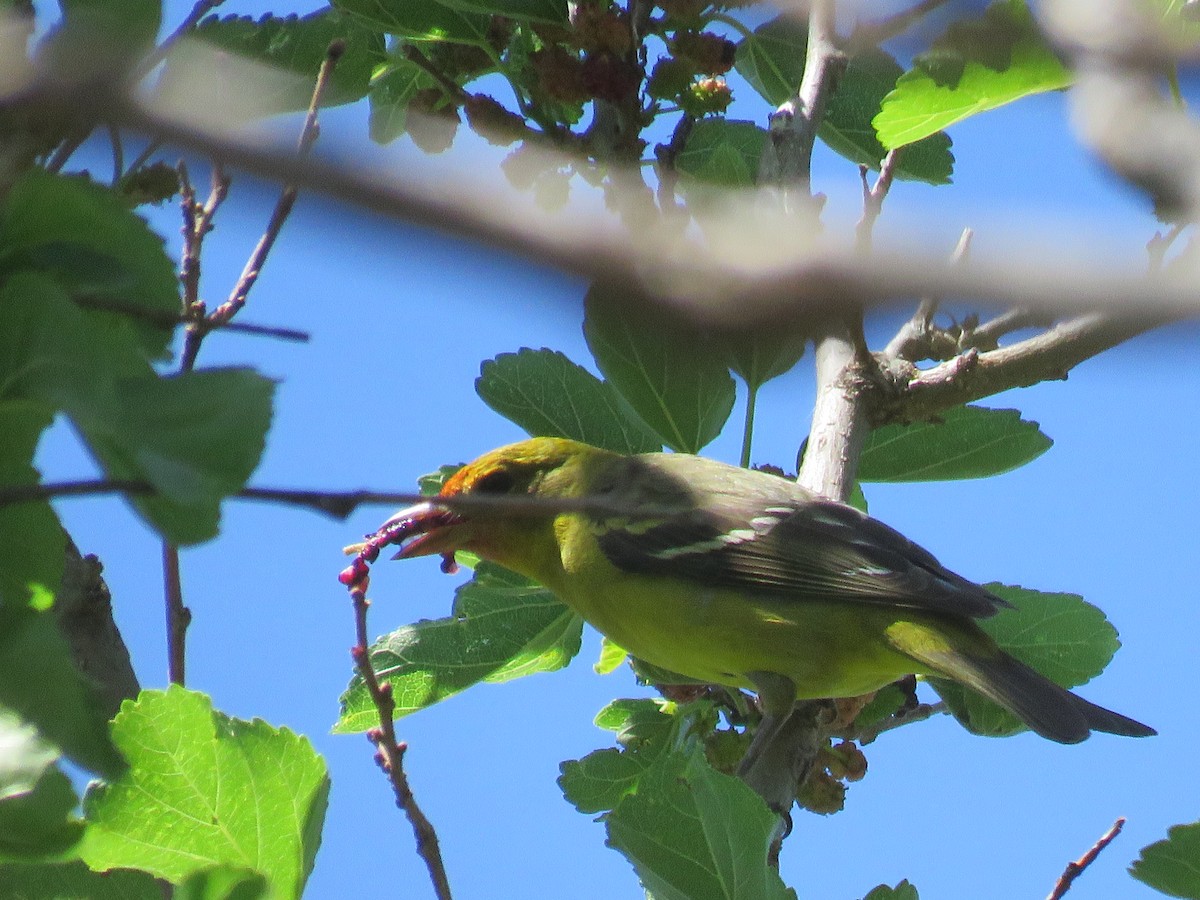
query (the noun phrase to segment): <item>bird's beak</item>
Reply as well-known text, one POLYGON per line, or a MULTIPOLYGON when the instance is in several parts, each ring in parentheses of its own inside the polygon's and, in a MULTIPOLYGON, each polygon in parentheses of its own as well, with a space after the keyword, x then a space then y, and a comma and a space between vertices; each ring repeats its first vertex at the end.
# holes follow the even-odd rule
POLYGON ((463 535, 460 527, 464 522, 463 517, 454 511, 433 502, 426 501, 398 511, 381 526, 379 533, 389 532, 393 535, 387 543, 398 543, 400 548, 392 559, 404 559, 437 554, 452 556, 455 550, 462 546, 463 535))

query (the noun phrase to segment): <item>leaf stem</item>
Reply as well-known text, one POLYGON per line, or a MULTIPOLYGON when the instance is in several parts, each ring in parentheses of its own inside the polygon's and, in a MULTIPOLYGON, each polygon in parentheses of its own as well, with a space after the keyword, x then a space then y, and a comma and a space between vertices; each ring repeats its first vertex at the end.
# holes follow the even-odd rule
POLYGON ((748 390, 743 431, 743 438, 740 465, 744 468, 750 467, 754 420, 757 397, 757 388, 747 383, 748 390))

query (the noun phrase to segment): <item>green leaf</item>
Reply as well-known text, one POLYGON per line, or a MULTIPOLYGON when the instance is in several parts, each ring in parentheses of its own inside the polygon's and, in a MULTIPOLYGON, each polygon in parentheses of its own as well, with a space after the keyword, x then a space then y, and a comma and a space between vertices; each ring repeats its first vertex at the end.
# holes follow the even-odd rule
POLYGON ((0 703, 37 727, 42 737, 54 744, 75 763, 93 771, 108 775, 120 774, 126 763, 111 742, 101 703, 76 669, 51 611, 36 611, 24 606, 0 605, 0 703))
POLYGON ((374 30, 380 30, 411 41, 444 41, 484 46, 489 44, 490 16, 456 9, 434 0, 333 0, 333 6, 374 30))
POLYGON ((96 870, 133 866, 175 883, 212 865, 227 865, 248 868, 264 874, 280 897, 299 897, 311 869, 319 843, 330 783, 324 763, 306 739, 286 729, 275 729, 259 719, 247 722, 214 711, 209 697, 173 685, 165 691, 143 691, 136 702, 127 701, 113 723, 113 737, 130 762, 129 772, 112 782, 91 787, 83 802, 88 825, 81 851, 82 858, 96 870))
MULTIPOLYGON (((878 170, 887 150, 877 136, 873 121, 881 109, 884 99, 894 88, 903 71, 899 64, 883 50, 870 50, 851 58, 837 91, 830 101, 818 135, 830 148, 850 161, 878 170)), ((948 135, 938 131, 905 146, 896 169, 896 178, 926 182, 934 185, 950 183, 955 159, 950 149, 952 142, 948 135)))
POLYGON ((241 489, 260 460, 272 414, 274 382, 250 370, 229 368, 198 371, 164 378, 152 377, 120 380, 116 385, 117 407, 73 417, 83 436, 110 478, 146 480, 156 488, 157 495, 135 498, 134 505, 157 530, 176 543, 187 544, 207 540, 218 532, 219 500, 241 489))
POLYGON ((626 795, 606 818, 609 844, 630 860, 647 892, 657 900, 693 900, 697 898, 757 898, 783 900, 796 895, 781 882, 777 870, 767 864, 767 850, 779 820, 747 785, 737 778, 719 773, 710 767, 698 747, 689 751, 666 754, 641 777, 636 792, 626 795))
POLYGON ((146 358, 165 359, 180 306, 174 265, 165 252, 162 238, 150 230, 145 221, 129 210, 118 195, 79 176, 58 176, 35 168, 16 181, 0 209, 0 276, 27 268, 50 276, 77 301, 101 302, 132 310, 132 314, 94 311, 88 317, 93 342, 105 343, 132 338, 146 358))
POLYGON ((597 726, 617 733, 617 740, 621 747, 595 751, 579 760, 569 760, 561 764, 558 784, 566 799, 582 813, 592 814, 612 810, 622 798, 635 789, 644 774, 673 742, 679 730, 679 717, 664 711, 665 701, 649 699, 614 701, 599 712, 594 720, 597 726))
POLYGON ((916 888, 906 880, 902 880, 894 888, 882 884, 873 889, 865 896, 863 900, 919 900, 919 896, 916 888))
POLYGON ((597 662, 593 665, 593 669, 597 674, 604 675, 610 674, 621 666, 629 658, 626 650, 604 635, 601 644, 601 651, 597 662))
POLYGON ((405 134, 409 105, 415 96, 421 91, 436 87, 437 83, 426 71, 415 64, 402 58, 391 63, 388 71, 372 83, 370 90, 370 105, 369 132, 371 139, 381 144, 386 144, 405 134))
POLYGON ((697 453, 719 434, 732 409, 736 390, 725 361, 707 338, 680 317, 653 306, 647 298, 628 294, 628 289, 598 280, 589 290, 585 302, 584 335, 601 371, 639 416, 669 447, 680 452, 697 453))
POLYGON ((723 346, 727 362, 731 370, 744 380, 751 392, 756 392, 763 384, 790 371, 798 362, 803 355, 807 340, 806 335, 784 328, 777 328, 770 330, 760 329, 742 332, 724 332, 716 336, 717 342, 723 346))
MULTIPOLYGON (((987 584, 986 588, 1011 603, 1014 608, 1003 610, 993 617, 981 620, 979 624, 1004 650, 1060 685, 1069 688, 1083 684, 1103 671, 1120 645, 1116 630, 1108 621, 1102 611, 1073 594, 1040 592, 1001 584, 987 584)), ((929 679, 957 719, 972 732, 990 736, 1007 736, 1024 730, 1025 726, 1007 711, 960 685, 940 679, 929 679)))
POLYGON ((1021 419, 1018 410, 965 406, 950 409, 940 414, 940 421, 888 425, 873 431, 867 440, 860 458, 858 478, 865 482, 935 481, 989 477, 1013 470, 1035 459, 1051 447, 1054 441, 1041 432, 1038 423, 1021 419))
POLYGON ((58 752, 39 738, 35 730, 8 710, 0 709, 0 861, 33 861, 60 857, 78 843, 84 824, 72 814, 79 800, 69 780, 57 766, 58 752))
POLYGON ((342 40, 346 49, 334 68, 326 89, 323 105, 332 106, 353 102, 366 96, 373 71, 387 58, 384 37, 378 30, 368 28, 331 7, 302 17, 293 14, 285 17, 265 15, 256 20, 248 16, 207 17, 193 30, 193 36, 227 52, 299 75, 294 92, 272 99, 270 107, 281 112, 308 109, 317 76, 332 41, 342 40))
MULTIPOLYGON (((370 648, 370 658, 380 680, 392 685, 398 718, 441 701, 480 682, 498 683, 540 672, 554 671, 565 666, 579 651, 583 620, 547 590, 514 573, 492 564, 480 563, 472 580, 458 588, 450 617, 436 620, 423 620, 387 635, 370 648)), ((377 713, 361 677, 356 674, 341 698, 341 715, 333 730, 339 733, 361 732, 378 725, 377 713)))
POLYGON ((85 408, 113 402, 111 387, 115 374, 132 371, 150 374, 151 368, 137 356, 136 346, 129 336, 100 328, 95 316, 77 307, 62 287, 45 274, 21 270, 8 277, 0 288, 0 398, 44 401, 48 411, 85 408))
POLYGON ((729 120, 722 118, 707 118, 695 123, 682 150, 676 157, 675 168, 680 173, 701 182, 728 188, 740 188, 753 187, 756 183, 760 156, 768 133, 753 122, 729 120))
MULTIPOLYGON (((48 501, 0 506, 0 606, 32 604, 39 608, 46 608, 62 581, 65 549, 65 533, 48 501)), ((0 433, 5 437, 0 443, 0 486, 30 485, 38 482, 38 474, 31 463, 38 440, 52 420, 52 412, 42 404, 25 400, 0 400, 0 433)))
POLYGON ((623 453, 657 452, 662 446, 611 385, 601 381, 558 351, 523 348, 516 353, 502 354, 482 364, 480 377, 475 382, 476 391, 487 405, 534 436, 564 437, 623 453))
POLYGON ((1130 875, 1160 892, 1170 896, 1200 900, 1200 821, 1186 825, 1179 825, 1169 828, 1167 839, 1152 844, 1142 849, 1140 857, 1130 867, 1130 875))
MULTIPOLYGON (((887 150, 879 141, 872 121, 904 70, 883 50, 870 49, 850 58, 833 97, 829 101, 818 135, 831 149, 853 162, 878 170, 887 150)), ((804 24, 789 16, 780 16, 762 25, 738 44, 735 67, 769 103, 777 107, 794 95, 802 79, 807 45, 807 31, 804 24)), ((949 182, 954 162, 949 136, 932 133, 928 138, 906 148, 895 171, 898 178, 940 184, 949 182)))
POLYGON ((225 865, 203 869, 189 875, 174 891, 172 900, 261 900, 268 900, 279 895, 271 889, 269 882, 261 873, 245 868, 225 865))
POLYGON ((892 717, 900 711, 910 699, 911 694, 903 690, 895 684, 890 684, 885 686, 876 693, 875 697, 862 708, 853 721, 860 730, 892 717))
POLYGON ((0 864, 0 896, 30 900, 163 900, 163 890, 149 873, 129 870, 116 870, 103 873, 93 871, 80 861, 58 864, 0 864))
POLYGON ((1028 96, 1069 87, 1073 77, 1041 35, 1024 0, 1001 0, 989 7, 981 19, 954 23, 929 51, 916 58, 913 69, 899 79, 894 90, 883 101, 880 113, 872 120, 881 142, 888 149, 910 144, 977 113, 994 109, 1028 96))
POLYGON ((867 513, 869 512, 867 499, 862 488, 861 482, 856 480, 852 486, 850 494, 845 502, 862 512, 867 513))

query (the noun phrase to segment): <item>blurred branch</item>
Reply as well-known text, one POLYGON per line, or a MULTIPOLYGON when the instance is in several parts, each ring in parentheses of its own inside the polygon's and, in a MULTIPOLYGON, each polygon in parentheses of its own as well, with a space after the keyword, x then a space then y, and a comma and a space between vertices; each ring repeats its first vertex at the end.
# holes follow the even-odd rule
POLYGON ((848 49, 851 55, 879 45, 905 32, 932 11, 946 4, 949 0, 924 0, 889 17, 872 22, 857 24, 848 40, 848 49))
POLYGON ((979 263, 948 268, 919 245, 898 253, 875 252, 867 259, 847 248, 810 244, 797 238, 807 232, 798 220, 767 214, 748 197, 729 211, 735 223, 725 229, 730 239, 703 243, 688 235, 663 234, 656 220, 619 227, 600 214, 553 218, 515 214, 510 198, 498 195, 469 177, 437 180, 402 178, 392 171, 357 168, 342 162, 297 158, 294 153, 258 140, 202 126, 179 112, 168 113, 112 95, 95 100, 125 127, 146 131, 261 176, 281 181, 392 217, 418 223, 534 259, 543 264, 591 278, 601 275, 622 278, 681 308, 696 320, 716 325, 770 323, 848 301, 870 303, 895 298, 934 295, 1059 312, 1109 306, 1130 310, 1130 297, 1137 297, 1143 314, 1156 317, 1200 313, 1200 295, 1188 279, 1167 274, 1146 278, 1058 257, 1025 265, 979 263))

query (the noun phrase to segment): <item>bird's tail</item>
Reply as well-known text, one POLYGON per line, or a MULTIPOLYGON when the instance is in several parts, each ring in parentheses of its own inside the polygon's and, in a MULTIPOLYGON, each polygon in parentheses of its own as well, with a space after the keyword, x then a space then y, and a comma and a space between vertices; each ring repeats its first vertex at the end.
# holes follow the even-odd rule
POLYGON ((1040 736, 1061 743, 1076 743, 1088 737, 1093 730, 1125 736, 1143 737, 1157 734, 1155 730, 1137 721, 1095 704, 1063 688, 1045 676, 1001 650, 980 632, 964 642, 965 650, 956 640, 953 647, 944 641, 908 640, 902 635, 894 643, 907 654, 930 667, 936 675, 947 677, 975 691, 1009 711, 1040 736))

